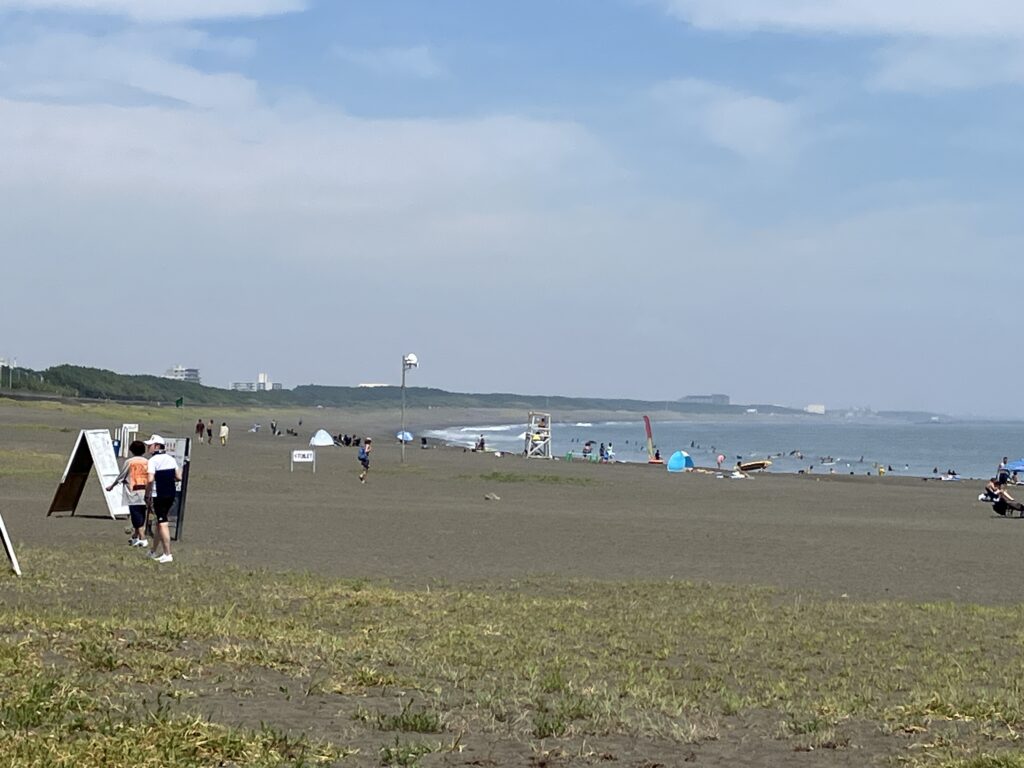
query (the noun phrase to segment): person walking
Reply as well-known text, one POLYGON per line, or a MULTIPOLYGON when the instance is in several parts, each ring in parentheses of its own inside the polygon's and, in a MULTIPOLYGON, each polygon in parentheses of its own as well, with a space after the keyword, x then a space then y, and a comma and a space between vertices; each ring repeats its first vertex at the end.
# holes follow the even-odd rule
POLYGON ((213 431, 214 424, 213 419, 210 419, 206 428, 207 443, 212 445, 213 431))
POLYGON ((197 421, 195 428, 195 437, 196 441, 201 445, 205 431, 205 427, 204 423, 200 417, 197 421))
POLYGON ((221 446, 225 447, 228 441, 229 433, 229 428, 226 422, 222 422, 219 432, 219 437, 221 446))
POLYGON ((370 455, 372 452, 372 438, 366 437, 363 445, 359 448, 358 457, 363 469, 359 476, 360 482, 365 484, 370 464, 370 455))
POLYGON ((119 483, 124 485, 124 496, 129 509, 133 534, 129 544, 134 547, 148 547, 145 529, 149 500, 148 460, 145 458, 146 446, 142 441, 136 440, 131 442, 128 448, 131 457, 127 460, 118 476, 106 489, 109 493, 119 483))
POLYGON ((171 550, 169 524, 169 513, 176 498, 176 482, 182 480, 182 472, 174 458, 165 453, 165 439, 155 433, 145 444, 153 452, 148 462, 148 481, 150 485, 154 511, 157 520, 153 547, 148 556, 162 564, 173 562, 171 550), (162 549, 162 554, 157 554, 158 547, 162 549))

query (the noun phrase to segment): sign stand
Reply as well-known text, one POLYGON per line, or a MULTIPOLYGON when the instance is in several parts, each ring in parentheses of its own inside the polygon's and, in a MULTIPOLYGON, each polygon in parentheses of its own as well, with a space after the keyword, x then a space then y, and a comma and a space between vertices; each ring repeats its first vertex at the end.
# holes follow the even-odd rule
POLYGON ((3 520, 2 514, 0 514, 0 537, 2 537, 3 545, 13 571, 19 578, 22 574, 14 549, 3 520))
POLYGON ((136 438, 139 427, 138 423, 124 423, 117 431, 117 438, 120 442, 119 457, 126 458, 129 452, 128 449, 130 442, 136 438))
MULTIPOLYGON (((129 513, 121 487, 115 487, 110 493, 106 489, 120 473, 109 430, 81 430, 48 512, 48 517, 55 512, 69 512, 74 515, 91 472, 95 468, 111 517, 115 519, 127 517, 129 513)), ((175 503, 169 512, 169 519, 173 526, 172 539, 177 542, 182 534, 190 464, 191 438, 165 438, 166 453, 174 457, 182 471, 182 479, 177 490, 175 503)))
POLYGON ((120 488, 109 491, 105 490, 117 477, 120 471, 109 431, 104 429, 80 431, 68 463, 47 514, 49 516, 56 512, 68 512, 74 514, 88 480, 89 475, 94 466, 111 518, 115 519, 128 517, 129 511, 120 488))
POLYGON ((313 450, 293 450, 291 454, 291 471, 294 472, 294 466, 298 463, 312 463, 313 467, 313 472, 315 475, 316 469, 316 452, 313 450))

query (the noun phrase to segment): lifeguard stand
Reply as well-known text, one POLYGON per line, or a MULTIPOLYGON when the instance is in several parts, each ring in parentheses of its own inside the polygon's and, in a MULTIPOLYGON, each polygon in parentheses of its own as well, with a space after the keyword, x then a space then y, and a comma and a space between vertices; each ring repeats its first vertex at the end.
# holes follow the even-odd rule
POLYGON ((528 417, 528 424, 525 439, 525 457, 530 458, 552 459, 551 442, 551 414, 531 411, 528 417))

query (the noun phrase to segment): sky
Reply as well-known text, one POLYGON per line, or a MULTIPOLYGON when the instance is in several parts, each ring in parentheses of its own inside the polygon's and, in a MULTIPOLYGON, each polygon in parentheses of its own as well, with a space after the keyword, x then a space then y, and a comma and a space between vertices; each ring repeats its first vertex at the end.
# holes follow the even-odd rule
POLYGON ((67 362, 131 373, 159 373, 176 364, 200 368, 204 383, 222 387, 264 371, 284 385, 398 383, 404 353, 420 357, 407 383, 453 390, 666 400, 715 391, 742 402, 933 410, 958 414, 1023 417, 1024 406, 1003 393, 1024 371, 1014 340, 1024 161, 1024 5, 1015 0, 541 0, 0 0, 0 355, 36 369, 67 362))

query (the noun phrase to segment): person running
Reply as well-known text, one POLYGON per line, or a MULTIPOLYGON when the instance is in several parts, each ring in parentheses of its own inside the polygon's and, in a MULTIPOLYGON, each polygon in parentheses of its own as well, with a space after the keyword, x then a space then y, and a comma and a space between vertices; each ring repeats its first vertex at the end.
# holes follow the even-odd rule
POLYGON ((153 506, 157 521, 154 545, 149 554, 151 558, 162 564, 173 562, 173 556, 171 552, 169 522, 169 513, 176 497, 176 482, 182 480, 182 473, 175 459, 165 452, 165 439, 155 434, 145 443, 153 453, 148 462, 148 480, 152 489, 153 506), (157 554, 157 547, 162 547, 162 554, 157 554))
POLYGON ((359 450, 358 457, 363 469, 359 476, 360 482, 365 484, 370 465, 370 455, 372 451, 372 439, 367 437, 359 450))
POLYGON ((110 493, 118 483, 124 484, 124 496, 129 509, 133 533, 129 543, 134 547, 146 547, 149 543, 145 534, 145 529, 149 499, 148 461, 145 457, 146 446, 142 441, 136 440, 131 442, 128 448, 131 457, 126 462, 117 478, 105 489, 110 493))
POLYGON ((219 437, 221 446, 225 447, 228 441, 229 433, 229 428, 226 422, 222 422, 219 432, 219 437))

